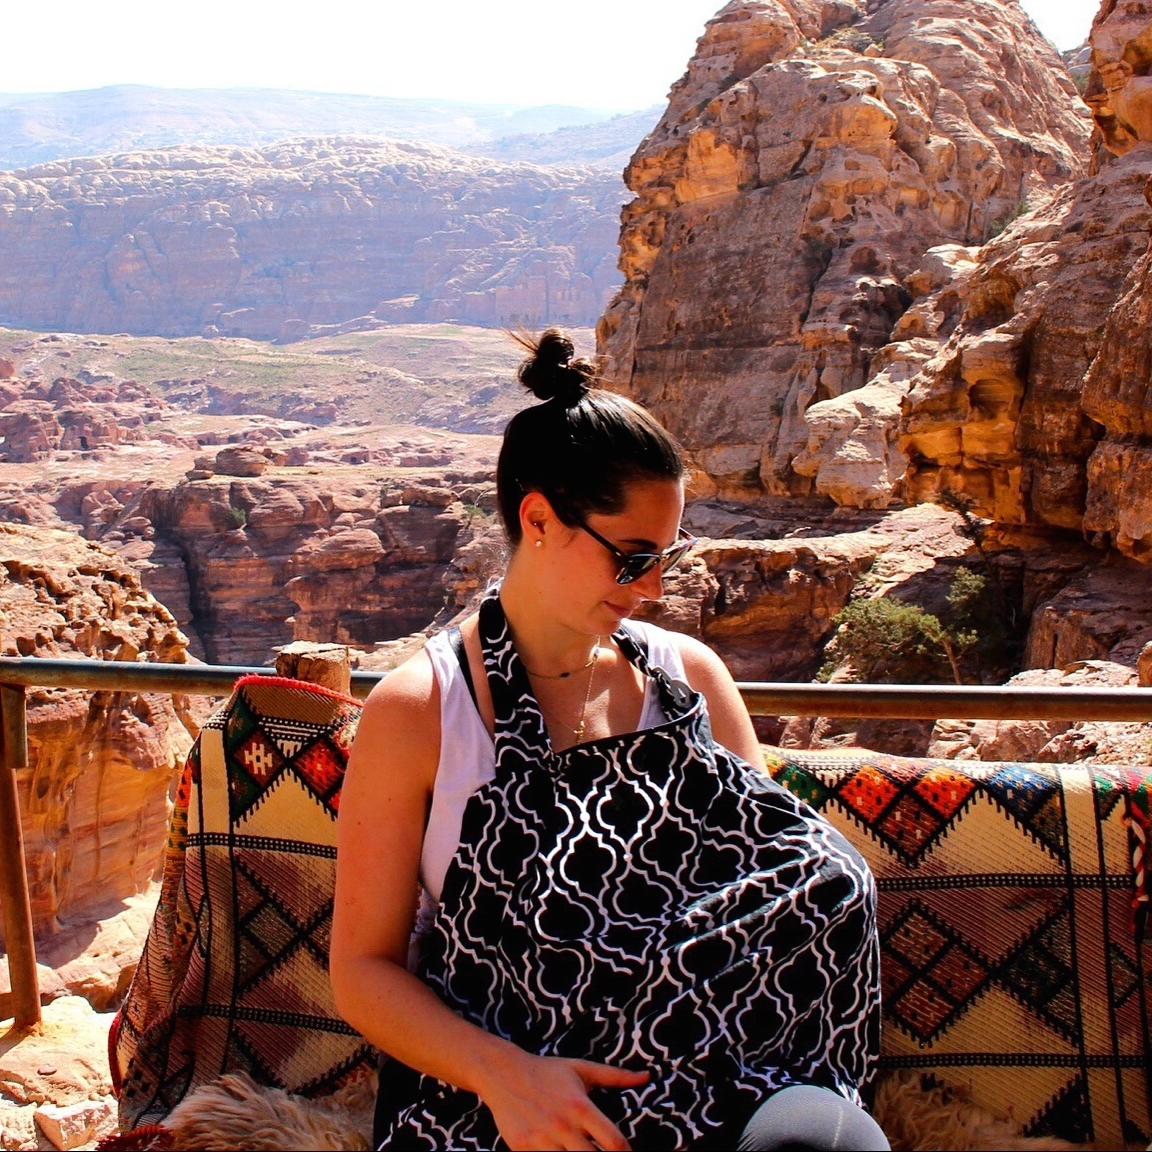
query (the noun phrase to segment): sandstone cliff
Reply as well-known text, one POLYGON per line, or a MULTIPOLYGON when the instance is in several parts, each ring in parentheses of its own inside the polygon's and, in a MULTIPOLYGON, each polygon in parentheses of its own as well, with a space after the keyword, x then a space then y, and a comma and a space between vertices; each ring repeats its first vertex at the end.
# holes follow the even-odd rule
MULTIPOLYGON (((29 769, 17 778, 36 932, 48 937, 69 919, 81 918, 142 890, 154 876, 168 820, 168 795, 173 773, 190 747, 196 717, 187 700, 166 695, 136 695, 37 688, 29 690, 29 769)), ((0 523, 0 650, 5 655, 183 662, 187 645, 171 614, 143 590, 133 569, 112 551, 58 530, 0 523)))
POLYGON ((327 468, 321 480, 293 468, 277 468, 258 479, 217 475, 173 485, 150 484, 131 496, 108 530, 120 534, 119 550, 139 568, 145 585, 159 595, 188 605, 188 626, 202 641, 207 658, 215 663, 263 664, 270 658, 272 646, 300 639, 347 644, 364 649, 424 629, 447 610, 449 616, 482 578, 469 545, 490 525, 494 505, 490 464, 468 473, 446 469, 387 472, 366 462, 364 467, 327 468))
POLYGON ((925 499, 948 487, 965 492, 982 514, 1006 524, 1041 524, 1081 531, 1098 545, 1147 562, 1152 556, 1152 469, 1149 374, 1152 357, 1152 255, 1149 250, 1152 125, 1146 97, 1152 58, 1142 46, 1152 34, 1146 6, 1105 0, 1091 35, 1092 70, 1087 91, 1102 145, 1093 176, 1077 182, 978 253, 972 274, 939 289, 917 308, 922 315, 940 316, 945 295, 954 321, 938 351, 911 383, 900 420, 901 445, 911 459, 903 490, 908 499, 925 499))
POLYGON ((465 323, 590 323, 619 281, 613 268, 612 241, 621 192, 616 176, 581 168, 551 168, 473 157, 418 143, 335 138, 292 141, 253 149, 193 147, 55 162, 0 176, 0 323, 49 330, 245 336, 289 340, 330 325, 453 319, 465 323))
POLYGON ((1068 188, 979 251, 963 279, 946 282, 901 320, 896 335, 916 338, 945 337, 908 387, 899 418, 900 448, 910 461, 902 492, 907 500, 924 500, 949 487, 973 498, 978 513, 1006 524, 1032 523, 1079 530, 1083 523, 1088 486, 1088 460, 1105 431, 1101 417, 1106 410, 1120 432, 1125 402, 1139 401, 1104 380, 1112 370, 1123 371, 1112 349, 1102 347, 1103 331, 1130 274, 1148 246, 1152 215, 1144 194, 1152 152, 1140 148, 1068 188), (1098 361, 1095 410, 1085 394, 1084 378, 1094 360, 1098 361))
MULTIPOLYGON (((602 320, 597 335, 613 385, 652 407, 680 435, 700 473, 701 488, 735 498, 821 492, 820 467, 809 451, 811 407, 857 392, 912 299, 905 283, 929 249, 947 242, 979 246, 1025 205, 1085 171, 1089 119, 1058 56, 1013 1, 924 4, 920 1, 733 0, 710 22, 661 122, 638 150, 625 176, 636 198, 625 207, 621 243, 625 286, 602 320)), ((881 421, 893 405, 882 393, 857 397, 860 422, 881 421)), ((907 381, 925 354, 914 346, 885 364, 890 376, 907 381)))

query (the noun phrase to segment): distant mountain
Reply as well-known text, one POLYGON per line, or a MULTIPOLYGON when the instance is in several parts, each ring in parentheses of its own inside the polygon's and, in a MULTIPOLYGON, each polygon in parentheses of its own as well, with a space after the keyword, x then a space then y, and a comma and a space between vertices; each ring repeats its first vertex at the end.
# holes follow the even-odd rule
POLYGON ((470 155, 412 141, 335 137, 288 140, 258 148, 190 146, 54 161, 0 176, 0 325, 46 330, 167 335, 231 335, 284 340, 398 322, 453 321, 481 325, 593 323, 619 282, 615 241, 626 191, 617 174, 585 166, 537 165, 470 155))
MULTIPOLYGON (((609 111, 558 105, 537 106, 495 105, 265 89, 183 90, 121 84, 93 90, 46 94, 0 95, 0 169, 14 169, 65 158, 174 147, 179 145, 256 147, 288 138, 308 136, 372 136, 412 140, 468 150, 508 137, 533 138, 567 128, 582 128, 629 119, 609 111)), ((599 146, 611 151, 586 157, 593 161, 618 150, 610 145, 631 126, 620 124, 606 130, 599 146)), ((537 163, 574 162, 553 148, 557 162, 527 157, 537 163)), ((580 136, 572 141, 576 148, 597 148, 580 136)), ((632 148, 644 134, 645 127, 633 137, 632 148)))
POLYGON ((502 136, 487 143, 469 145, 466 150, 475 154, 507 160, 521 160, 543 165, 580 163, 613 170, 624 168, 639 144, 658 122, 663 112, 663 105, 657 105, 641 111, 621 114, 599 122, 565 126, 543 133, 502 136))

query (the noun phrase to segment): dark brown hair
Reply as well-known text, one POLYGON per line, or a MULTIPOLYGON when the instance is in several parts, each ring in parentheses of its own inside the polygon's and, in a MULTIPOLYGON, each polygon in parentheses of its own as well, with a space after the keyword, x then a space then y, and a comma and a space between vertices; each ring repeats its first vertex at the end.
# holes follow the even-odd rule
POLYGON ((573 342, 560 330, 551 327, 536 339, 519 332, 513 336, 531 354, 519 367, 518 380, 542 402, 522 410, 507 425, 497 467, 497 493, 499 510, 506 534, 514 547, 520 540, 519 508, 526 492, 538 491, 548 499, 561 521, 572 526, 592 513, 613 514, 624 510, 627 484, 644 479, 681 480, 685 470, 679 447, 671 436, 649 412, 622 396, 594 387, 595 369, 589 360, 575 359, 573 342))

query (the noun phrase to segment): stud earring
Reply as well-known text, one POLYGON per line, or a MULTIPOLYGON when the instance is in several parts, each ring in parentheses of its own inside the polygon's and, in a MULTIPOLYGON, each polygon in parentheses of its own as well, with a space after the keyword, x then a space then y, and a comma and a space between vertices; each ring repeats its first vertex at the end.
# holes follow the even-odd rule
POLYGON ((535 540, 535 548, 542 548, 544 543, 542 539, 535 540))

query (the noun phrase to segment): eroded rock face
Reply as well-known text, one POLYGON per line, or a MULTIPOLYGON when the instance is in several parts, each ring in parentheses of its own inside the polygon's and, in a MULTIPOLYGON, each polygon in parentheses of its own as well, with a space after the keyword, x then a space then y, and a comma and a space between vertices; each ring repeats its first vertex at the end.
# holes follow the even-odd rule
POLYGON ((467 156, 431 146, 374 140, 328 139, 286 142, 258 149, 193 147, 55 162, 0 176, 0 322, 19 327, 85 332, 233 335, 275 339, 359 329, 388 321, 439 321, 501 325, 516 317, 542 323, 591 323, 617 283, 611 244, 622 191, 615 175, 589 169, 550 169, 467 156))
MULTIPOLYGON (((912 381, 902 404, 899 444, 910 461, 902 492, 909 501, 931 499, 946 488, 968 496, 978 513, 1006 524, 1039 524, 1076 530, 1082 526, 1088 489, 1087 461, 1105 431, 1100 415, 1113 419, 1119 438, 1128 436, 1120 408, 1138 406, 1140 384, 1107 373, 1133 368, 1132 357, 1140 358, 1138 318, 1108 320, 1134 266, 1147 248, 1152 216, 1144 191, 1152 150, 1148 144, 1103 167, 1097 175, 1070 186, 978 252, 974 271, 928 296, 916 310, 931 315, 955 314, 937 351, 912 381), (1095 358, 1100 365, 1090 402, 1084 377, 1095 358), (1108 351, 1103 343, 1106 322, 1114 334, 1108 351)), ((1130 305, 1139 312, 1141 302, 1130 294, 1130 305)))
MULTIPOLYGON (((941 563, 973 554, 970 542, 958 531, 959 517, 930 505, 887 514, 872 525, 838 533, 814 531, 809 535, 777 540, 706 539, 692 554, 692 564, 667 576, 663 600, 644 609, 641 615, 662 626, 700 637, 718 652, 737 679, 756 681, 802 681, 813 676, 821 664, 824 646, 834 630, 832 619, 846 604, 859 579, 870 571, 879 588, 891 589, 930 579, 941 563)), ((689 521, 701 512, 690 508, 689 521)))
POLYGON ((419 631, 457 603, 458 564, 474 537, 491 525, 493 489, 486 473, 449 482, 427 475, 423 485, 393 486, 375 474, 359 478, 346 474, 320 480, 280 473, 245 479, 222 476, 141 487, 109 525, 109 531, 122 535, 121 549, 140 570, 146 586, 180 606, 212 663, 261 664, 268 660, 272 646, 298 640, 338 643, 369 649, 378 643, 419 631))
MULTIPOLYGON (((862 388, 874 354, 888 343, 911 298, 904 283, 929 248, 947 243, 980 244, 1031 195, 1082 173, 1089 129, 1060 60, 1014 3, 936 3, 927 14, 921 0, 889 0, 867 15, 864 3, 767 0, 733 0, 710 23, 661 123, 639 148, 625 176, 637 198, 625 208, 621 244, 625 286, 600 323, 597 336, 611 383, 653 409, 681 439, 699 473, 699 489, 734 498, 859 489, 859 476, 827 476, 818 489, 820 444, 842 449, 842 416, 825 408, 808 423, 809 410, 862 388)), ((891 397, 882 384, 878 392, 857 398, 855 424, 875 422, 871 457, 888 455, 891 397)))
MULTIPOLYGON (((1081 404, 1086 415, 1104 430, 1087 464, 1087 503, 1083 526, 1086 531, 1135 559, 1152 564, 1152 246, 1134 266, 1109 317, 1100 342, 1099 352, 1085 379, 1081 404)), ((1146 169, 1152 162, 1152 143, 1130 151, 1120 163, 1142 157, 1146 169)))
MULTIPOLYGON (((49 383, 16 377, 14 369, 7 377, 7 385, 0 393, 0 462, 25 463, 46 460, 58 451, 91 452, 120 445, 146 442, 156 437, 150 426, 173 409, 134 382, 108 378, 79 380, 61 377, 49 383)), ((167 432, 168 443, 178 443, 180 438, 167 432)))
MULTIPOLYGON (((1090 762, 1135 765, 1147 763, 1152 725, 1143 723, 1040 720, 966 721, 938 720, 931 731, 927 755, 955 759, 1065 763, 1090 762)), ((1130 687, 1136 684, 1136 674, 1129 665, 1098 659, 1074 660, 1064 668, 1029 669, 1011 678, 1009 685, 1045 687, 1130 687)))
POLYGON ((1068 583, 1058 594, 1038 605, 1032 617, 1024 661, 1025 667, 1031 669, 1063 669, 1078 661, 1104 660, 1125 665, 1134 671, 1142 648, 1152 640, 1152 570, 1122 557, 1113 556, 1109 562, 1087 569, 1068 583))
POLYGON ((1085 98, 1091 108, 1105 148, 1120 156, 1142 142, 1152 142, 1152 41, 1148 5, 1142 0, 1104 0, 1094 21, 1090 37, 1092 67, 1085 98))
MULTIPOLYGON (((36 933, 50 936, 65 921, 142 890, 154 876, 168 819, 168 792, 172 776, 190 747, 195 724, 186 700, 165 696, 34 688, 28 694, 29 769, 17 778, 36 933)), ((120 557, 69 532, 0 523, 0 650, 6 655, 184 662, 187 644, 170 613, 142 590, 137 574, 120 557)))

